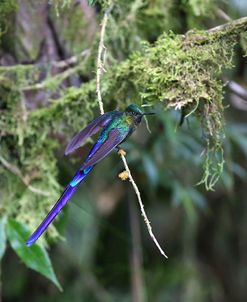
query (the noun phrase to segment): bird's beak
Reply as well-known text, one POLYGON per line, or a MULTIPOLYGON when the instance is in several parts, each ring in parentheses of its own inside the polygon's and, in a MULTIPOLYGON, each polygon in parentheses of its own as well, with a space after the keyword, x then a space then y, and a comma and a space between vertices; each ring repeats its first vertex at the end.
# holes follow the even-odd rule
POLYGON ((143 113, 143 117, 145 115, 154 115, 156 113, 154 112, 149 112, 147 113, 143 113))

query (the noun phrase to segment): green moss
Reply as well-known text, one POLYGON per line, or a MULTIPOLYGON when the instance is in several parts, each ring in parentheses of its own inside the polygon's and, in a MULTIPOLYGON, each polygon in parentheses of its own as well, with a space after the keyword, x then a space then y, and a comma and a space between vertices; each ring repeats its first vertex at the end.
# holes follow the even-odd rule
POLYGON ((1 0, 0 7, 0 14, 1 20, 8 14, 16 10, 18 6, 18 4, 16 0, 1 0))
POLYGON ((83 7, 79 4, 71 3, 74 4, 60 9, 60 15, 58 19, 55 15, 56 12, 54 7, 50 10, 50 14, 57 32, 60 32, 58 37, 60 42, 63 46, 67 53, 79 54, 79 53, 87 48, 90 48, 94 40, 94 37, 97 31, 97 24, 95 18, 95 14, 94 9, 89 7, 84 11, 83 7))
POLYGON ((0 3, 0 38, 7 31, 9 24, 10 20, 6 17, 8 16, 18 8, 18 5, 16 0, 1 0, 0 3))
POLYGON ((60 13, 60 9, 61 10, 65 9, 69 7, 71 3, 71 0, 49 0, 49 3, 54 6, 57 16, 59 17, 60 13))
MULTIPOLYGON (((173 108, 177 109, 186 108, 187 113, 195 109, 195 114, 201 121, 205 138, 205 173, 203 177, 207 189, 212 189, 212 186, 222 171, 223 157, 210 155, 215 152, 221 151, 224 137, 224 119, 222 99, 223 87, 220 76, 224 69, 232 67, 233 50, 238 32, 243 27, 238 24, 236 28, 232 26, 218 32, 191 31, 185 36, 164 33, 154 45, 142 43, 142 51, 134 53, 130 58, 118 66, 113 67, 104 77, 102 81, 102 91, 106 105, 110 102, 122 109, 131 100, 139 100, 139 103, 151 105, 161 102, 165 109, 173 108)), ((90 113, 97 105, 95 98, 95 81, 91 81, 80 88, 70 88, 61 99, 49 107, 35 112, 32 116, 38 123, 55 124, 65 118, 70 128, 78 125, 78 118, 89 120, 79 105, 88 107, 90 113)))
MULTIPOLYGON (((12 84, 1 82, 0 89, 0 112, 1 110, 0 121, 1 128, 0 137, 1 141, 0 158, 1 199, 0 214, 10 217, 16 217, 30 225, 34 228, 45 215, 60 192, 60 188, 57 182, 57 175, 56 160, 54 152, 57 145, 55 141, 48 138, 48 130, 46 126, 43 133, 46 139, 42 139, 42 134, 38 130, 35 132, 31 131, 27 122, 24 118, 24 114, 22 104, 22 94, 16 90, 12 90, 12 84), (35 193, 23 182, 25 181, 34 188, 49 194, 49 197, 35 193), (2 161, 9 163, 10 168, 6 168, 2 161)), ((56 234, 53 227, 50 233, 56 234)))

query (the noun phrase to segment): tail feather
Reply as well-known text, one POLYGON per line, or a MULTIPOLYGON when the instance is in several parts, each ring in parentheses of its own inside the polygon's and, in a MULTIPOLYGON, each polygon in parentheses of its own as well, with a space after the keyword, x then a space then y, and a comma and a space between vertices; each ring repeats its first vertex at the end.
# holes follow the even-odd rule
POLYGON ((26 244, 28 247, 32 246, 48 227, 50 224, 62 209, 65 206, 72 196, 77 189, 80 183, 88 174, 92 169, 93 167, 92 165, 90 168, 85 171, 80 170, 76 173, 74 177, 70 183, 66 188, 61 196, 49 213, 43 221, 35 231, 29 238, 26 242, 26 244), (73 180, 76 180, 74 184, 73 180))

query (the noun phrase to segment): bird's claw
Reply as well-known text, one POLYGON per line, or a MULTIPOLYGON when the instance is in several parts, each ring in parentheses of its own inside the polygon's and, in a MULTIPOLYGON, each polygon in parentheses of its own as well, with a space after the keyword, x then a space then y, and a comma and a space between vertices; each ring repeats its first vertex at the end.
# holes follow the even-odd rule
POLYGON ((120 148, 119 147, 118 154, 121 156, 125 156, 126 155, 126 151, 124 149, 120 148))

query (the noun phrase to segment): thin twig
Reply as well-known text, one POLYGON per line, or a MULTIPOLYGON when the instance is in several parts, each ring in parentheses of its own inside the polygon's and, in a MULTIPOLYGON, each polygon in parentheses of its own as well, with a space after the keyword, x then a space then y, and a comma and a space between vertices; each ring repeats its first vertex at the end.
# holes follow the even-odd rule
MULTIPOLYGON (((104 114, 104 109, 101 92, 100 81, 102 73, 102 71, 104 71, 102 59, 102 55, 103 51, 105 48, 104 44, 104 40, 105 30, 108 19, 108 15, 111 9, 110 7, 107 12, 105 12, 103 20, 101 29, 99 46, 98 50, 97 69, 96 89, 98 100, 98 102, 101 114, 104 114)), ((121 148, 119 152, 119 153, 124 164, 126 170, 128 174, 129 179, 137 196, 138 201, 141 211, 143 217, 149 233, 156 246, 157 246, 159 250, 164 257, 168 258, 160 246, 157 240, 152 231, 152 228, 144 209, 144 207, 138 187, 135 182, 132 176, 125 157, 125 153, 121 148)))
POLYGON ((51 62, 54 67, 61 68, 66 68, 68 66, 73 65, 79 62, 80 58, 85 57, 87 58, 90 54, 90 49, 86 49, 77 55, 71 56, 70 58, 63 60, 51 62))
POLYGON ((100 111, 101 114, 104 114, 104 111, 102 98, 100 86, 100 81, 103 70, 104 72, 102 57, 103 57, 103 53, 107 50, 106 49, 104 45, 104 41, 105 29, 107 24, 108 18, 108 13, 105 13, 104 16, 102 23, 101 31, 100 35, 100 39, 98 51, 97 66, 96 85, 96 89, 98 100, 100 111))
POLYGON ((247 102, 247 89, 242 86, 238 83, 234 81, 228 81, 227 85, 228 89, 239 97, 246 102, 247 102))
POLYGON ((49 194, 42 191, 37 188, 36 188, 31 185, 30 186, 30 181, 27 176, 23 176, 21 172, 18 167, 15 166, 11 164, 5 159, 1 156, 0 157, 0 161, 5 168, 12 173, 19 177, 21 180, 26 186, 30 191, 36 194, 44 196, 49 196, 49 194))
POLYGON ((247 16, 240 18, 226 23, 215 27, 208 30, 208 32, 213 34, 216 33, 220 32, 224 32, 227 34, 234 32, 237 33, 246 31, 247 27, 247 16))
POLYGON ((153 233, 150 221, 149 221, 147 216, 145 212, 144 205, 143 205, 139 189, 134 180, 131 173, 127 163, 127 161, 125 157, 121 152, 120 154, 121 158, 124 164, 125 168, 128 173, 129 177, 129 181, 130 181, 137 196, 138 201, 144 221, 148 229, 148 231, 151 237, 155 244, 158 248, 161 253, 164 257, 168 258, 164 251, 163 250, 160 246, 154 234, 153 233))
POLYGON ((0 71, 14 71, 18 69, 26 69, 34 67, 43 68, 51 66, 54 67, 64 69, 62 68, 66 68, 79 62, 81 60, 79 59, 85 57, 87 58, 90 54, 90 49, 86 49, 77 55, 72 56, 64 60, 56 61, 44 62, 32 64, 26 64, 6 65, 7 66, 4 65, 0 66, 0 71))
POLYGON ((222 9, 218 8, 216 11, 217 15, 226 21, 229 22, 233 20, 227 13, 226 15, 226 11, 225 13, 222 9))
POLYGON ((229 81, 227 84, 227 86, 230 92, 236 96, 238 97, 233 97, 230 99, 232 104, 238 109, 241 110, 247 111, 247 89, 242 86, 236 82, 234 81, 229 81))
POLYGON ((23 91, 38 90, 49 88, 49 84, 52 82, 56 82, 60 84, 63 81, 75 73, 80 69, 81 69, 81 64, 74 66, 60 73, 59 73, 51 78, 48 78, 42 82, 27 86, 22 87, 22 89, 23 91))
POLYGON ((57 86, 66 79, 75 73, 80 70, 83 63, 83 61, 80 62, 80 58, 84 57, 85 61, 89 57, 90 53, 90 49, 86 49, 79 54, 71 57, 67 59, 59 61, 53 61, 49 63, 26 64, 22 64, 7 66, 0 66, 0 72, 8 72, 15 71, 19 68, 20 69, 27 70, 34 67, 41 68, 47 68, 51 66, 56 68, 56 74, 51 77, 46 78, 41 82, 29 85, 22 87, 15 87, 19 91, 35 91, 50 88, 55 82, 57 86))

